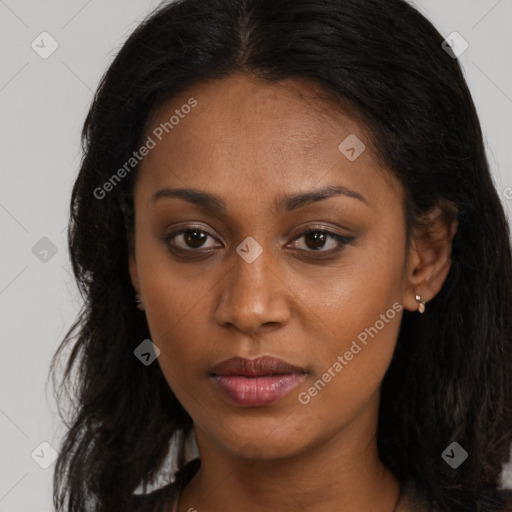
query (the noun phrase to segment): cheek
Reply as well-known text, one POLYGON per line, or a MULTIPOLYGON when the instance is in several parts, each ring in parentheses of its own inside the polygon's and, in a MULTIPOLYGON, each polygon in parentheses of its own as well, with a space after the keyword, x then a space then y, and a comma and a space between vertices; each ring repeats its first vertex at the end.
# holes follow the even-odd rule
POLYGON ((188 373, 192 376, 197 365, 198 358, 207 358, 214 340, 206 337, 204 327, 207 314, 208 295, 205 290, 199 291, 182 286, 176 279, 169 278, 163 278, 147 289, 146 316, 152 340, 159 348, 161 352, 159 359, 161 365, 176 370, 179 374, 181 369, 186 368, 188 373))
POLYGON ((332 427, 349 422, 378 390, 392 358, 400 326, 403 308, 399 302, 390 300, 390 286, 377 287, 368 275, 358 281, 355 276, 348 280, 336 304, 327 302, 319 311, 321 317, 322 331, 327 334, 315 338, 310 351, 310 355, 313 366, 310 377, 305 385, 297 390, 296 401, 306 408, 301 412, 316 424, 317 418, 321 418, 324 423, 332 427), (371 293, 367 293, 358 286, 362 281, 368 281, 371 293))
POLYGON ((316 362, 313 378, 321 380, 318 387, 323 390, 322 383, 328 382, 329 393, 322 391, 326 398, 333 393, 350 393, 351 397, 372 392, 380 383, 392 358, 399 330, 403 307, 401 303, 401 280, 404 254, 400 240, 382 237, 366 247, 347 253, 344 264, 334 271, 329 279, 324 279, 322 286, 313 286, 313 278, 303 277, 294 288, 304 290, 303 299, 313 310, 308 322, 314 322, 318 327, 310 346, 311 359, 316 362))
POLYGON ((160 350, 159 362, 163 369, 173 374, 194 376, 194 370, 197 370, 197 357, 208 357, 209 349, 213 341, 206 337, 204 328, 211 300, 210 295, 214 282, 210 283, 205 275, 195 277, 187 268, 187 273, 183 273, 183 265, 176 265, 162 247, 149 241, 138 257, 138 267, 146 309, 145 313, 152 340, 160 350))
POLYGON ((201 412, 195 409, 199 397, 203 396, 201 386, 205 379, 208 358, 212 361, 211 349, 214 341, 205 336, 204 324, 205 310, 205 296, 195 291, 182 291, 176 286, 176 282, 171 286, 167 286, 165 282, 159 281, 148 293, 151 297, 151 301, 146 310, 149 329, 153 343, 161 350, 157 361, 164 376, 169 386, 178 399, 188 411, 193 411, 195 416, 201 412))

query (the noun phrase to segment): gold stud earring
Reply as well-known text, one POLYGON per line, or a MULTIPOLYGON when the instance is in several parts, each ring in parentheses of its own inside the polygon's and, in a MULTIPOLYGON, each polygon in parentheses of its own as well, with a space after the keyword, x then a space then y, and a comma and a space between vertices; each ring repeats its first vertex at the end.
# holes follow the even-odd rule
POLYGON ((135 300, 136 306, 139 310, 144 311, 145 309, 141 295, 138 293, 136 293, 135 296, 135 300))
POLYGON ((420 295, 416 295, 415 297, 419 304, 418 307, 418 311, 421 315, 422 314, 425 312, 425 302, 420 295))

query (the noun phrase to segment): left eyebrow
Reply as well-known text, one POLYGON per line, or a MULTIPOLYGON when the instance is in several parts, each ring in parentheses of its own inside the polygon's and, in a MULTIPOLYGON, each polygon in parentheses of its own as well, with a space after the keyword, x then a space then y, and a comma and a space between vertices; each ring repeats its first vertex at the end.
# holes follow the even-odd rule
POLYGON ((369 205, 368 201, 359 193, 347 187, 336 185, 332 185, 324 188, 309 192, 300 193, 282 198, 276 205, 278 210, 288 212, 314 202, 316 202, 327 199, 334 196, 341 195, 361 201, 367 205, 369 205))
MULTIPOLYGON (((299 193, 283 197, 276 201, 275 205, 278 211, 287 212, 291 211, 312 203, 327 199, 334 196, 341 195, 359 200, 368 205, 368 201, 359 193, 346 187, 337 185, 332 185, 318 190, 299 193)), ((170 198, 175 197, 180 198, 204 208, 219 211, 227 211, 226 203, 219 197, 203 191, 191 188, 176 188, 166 187, 155 192, 152 197, 152 202, 162 198, 170 198)))

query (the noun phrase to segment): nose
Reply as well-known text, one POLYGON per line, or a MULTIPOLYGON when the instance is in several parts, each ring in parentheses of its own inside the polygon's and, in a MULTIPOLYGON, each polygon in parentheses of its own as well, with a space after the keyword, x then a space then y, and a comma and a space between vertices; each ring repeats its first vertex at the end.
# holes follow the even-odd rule
POLYGON ((255 333, 264 324, 279 324, 283 325, 290 320, 289 295, 289 290, 279 269, 279 265, 274 261, 270 250, 264 248, 262 252, 251 264, 234 252, 234 265, 222 281, 221 292, 218 305, 215 312, 216 320, 221 326, 232 325, 239 330, 249 334, 255 333))

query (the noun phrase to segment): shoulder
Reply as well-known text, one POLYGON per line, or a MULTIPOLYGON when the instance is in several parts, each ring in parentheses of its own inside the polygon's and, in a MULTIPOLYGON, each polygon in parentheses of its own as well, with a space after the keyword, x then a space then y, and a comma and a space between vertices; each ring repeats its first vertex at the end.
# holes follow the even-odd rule
POLYGON ((478 496, 478 500, 472 501, 464 505, 460 512, 512 512, 512 489, 489 489, 478 496))
POLYGON ((495 509, 500 512, 512 512, 512 489, 505 489, 499 490, 492 491, 491 498, 496 504, 497 508, 495 509))
POLYGON ((176 482, 173 482, 148 494, 132 495, 128 512, 157 512, 163 510, 164 504, 169 505, 173 504, 177 497, 179 490, 176 482))
POLYGON ((408 512, 412 511, 419 512, 431 512, 432 510, 430 503, 428 499, 428 494, 425 485, 411 478, 408 478, 402 482, 400 494, 396 509, 396 512, 408 512))
POLYGON ((182 490, 192 478, 199 468, 201 459, 197 458, 190 461, 177 472, 174 481, 148 494, 144 494, 132 495, 130 501, 130 505, 127 512, 167 512, 171 510, 178 498, 182 490))
MULTIPOLYGON (((402 484, 402 490, 396 512, 449 512, 433 505, 428 492, 427 487, 424 483, 411 479, 406 479, 402 484)), ((512 512, 512 489, 491 489, 478 496, 478 500, 471 500, 457 507, 457 512, 512 512)))

